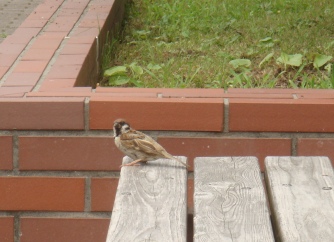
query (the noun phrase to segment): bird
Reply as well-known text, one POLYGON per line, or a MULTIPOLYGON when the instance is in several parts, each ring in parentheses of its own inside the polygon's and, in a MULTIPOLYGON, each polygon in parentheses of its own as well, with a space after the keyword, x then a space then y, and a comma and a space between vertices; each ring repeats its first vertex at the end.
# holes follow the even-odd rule
POLYGON ((188 168, 190 166, 170 154, 158 143, 154 139, 147 135, 141 132, 131 128, 130 124, 123 119, 116 119, 113 126, 114 136, 114 140, 116 147, 126 155, 133 159, 133 162, 120 166, 129 166, 138 165, 139 162, 144 163, 155 160, 161 158, 173 159, 179 162, 183 165, 188 168))

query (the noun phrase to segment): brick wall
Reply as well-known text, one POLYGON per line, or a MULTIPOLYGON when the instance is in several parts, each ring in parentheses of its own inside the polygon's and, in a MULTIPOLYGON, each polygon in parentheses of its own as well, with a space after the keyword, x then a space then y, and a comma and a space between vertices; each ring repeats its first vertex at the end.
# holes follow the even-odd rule
MULTIPOLYGON (((43 101, 40 106, 34 102, 16 103, 0 102, 0 106, 6 115, 6 120, 0 122, 0 168, 0 241, 104 241, 109 223, 109 219, 117 186, 122 155, 114 146, 111 129, 112 121, 117 117, 124 117, 133 123, 134 128, 138 127, 155 138, 172 154, 188 156, 192 167, 194 156, 258 156, 262 170, 264 157, 271 155, 325 155, 334 161, 334 135, 330 132, 332 126, 331 119, 334 108, 331 100, 325 100, 323 106, 318 103, 318 109, 312 109, 310 100, 306 102, 304 107, 299 108, 300 103, 291 99, 290 104, 281 109, 282 100, 261 100, 253 98, 250 102, 237 98, 212 98, 208 107, 207 100, 187 101, 182 100, 183 105, 181 109, 178 101, 170 101, 178 98, 160 98, 157 103, 143 101, 139 106, 137 98, 128 98, 123 103, 109 98, 76 101, 74 105, 57 101, 47 109, 43 101), (15 120, 10 114, 6 114, 6 110, 16 113, 15 120), (132 110, 134 105, 137 119, 128 111, 132 110), (152 105, 158 104, 160 108, 151 109, 152 105), (256 101, 256 107, 248 105, 256 101), (319 112, 323 107, 327 112, 319 112), (295 117, 291 120, 284 116, 295 117), (167 117, 175 115, 175 119, 167 117), (268 131, 269 126, 274 132, 268 131), (129 110, 122 113, 122 109, 129 110), (274 113, 276 118, 270 116, 274 113)), ((193 183, 191 170, 189 176, 189 209, 193 206, 192 201, 193 183)), ((201 93, 217 92, 215 90, 206 90, 201 93)))
MULTIPOLYGON (((195 156, 258 156, 262 170, 264 157, 271 155, 325 155, 334 161, 334 90, 297 90, 233 89, 225 90, 195 89, 175 89, 93 88, 98 70, 96 59, 102 49, 96 48, 98 39, 102 44, 108 32, 112 30, 122 18, 125 0, 56 0, 44 0, 14 33, 3 41, 0 47, 0 241, 11 242, 65 242, 97 242, 105 240, 119 176, 119 167, 123 156, 114 146, 111 129, 114 119, 121 117, 127 119, 136 129, 145 130, 162 144, 171 154, 187 156, 192 167, 195 156)), ((188 206, 192 209, 193 175, 190 169, 188 187, 188 206)))

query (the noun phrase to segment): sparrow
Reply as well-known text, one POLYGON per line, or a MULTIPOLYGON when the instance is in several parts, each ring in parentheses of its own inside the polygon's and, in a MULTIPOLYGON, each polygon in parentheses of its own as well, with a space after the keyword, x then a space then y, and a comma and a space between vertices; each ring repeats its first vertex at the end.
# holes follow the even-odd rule
POLYGON ((114 133, 114 139, 116 147, 126 155, 133 159, 133 162, 121 166, 131 166, 135 165, 140 162, 145 163, 148 161, 152 161, 161 158, 173 159, 179 162, 188 168, 190 166, 169 154, 160 144, 158 144, 155 140, 149 136, 139 131, 132 129, 129 124, 123 119, 118 119, 114 121, 113 129, 114 133))

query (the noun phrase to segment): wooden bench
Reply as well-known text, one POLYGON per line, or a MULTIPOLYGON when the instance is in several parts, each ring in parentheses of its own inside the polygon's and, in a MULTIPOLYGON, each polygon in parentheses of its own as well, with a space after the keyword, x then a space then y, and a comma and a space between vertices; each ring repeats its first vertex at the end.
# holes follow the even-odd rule
POLYGON ((265 179, 268 189, 269 199, 274 220, 275 230, 278 241, 287 242, 334 242, 334 178, 333 169, 330 160, 326 157, 267 157, 265 160, 265 179))
MULTIPOLYGON (((123 167, 121 171, 119 184, 117 190, 111 221, 107 237, 107 242, 126 241, 144 241, 157 242, 170 241, 185 242, 187 234, 187 172, 186 168, 176 161, 167 159, 160 159, 155 161, 151 161, 146 165, 127 167, 123 167)), ((125 157, 123 160, 123 164, 131 162, 131 158, 125 157)), ((177 157, 182 161, 186 162, 186 157, 177 157)))
MULTIPOLYGON (((326 157, 267 157, 265 161, 265 180, 262 180, 257 158, 253 157, 201 157, 194 160, 194 180, 195 184, 194 201, 194 241, 237 241, 242 242, 246 241, 313 242, 334 242, 334 177, 333 170, 330 160, 326 157), (263 182, 264 182, 268 191, 269 200, 266 197, 263 182), (271 213, 272 221, 271 223, 268 202, 271 213)), ((122 241, 178 241, 186 241, 187 229, 187 170, 176 161, 161 159, 142 166, 122 168, 107 239, 107 242, 122 241)), ((131 162, 129 158, 125 158, 123 163, 131 162)), ((179 157, 185 162, 186 157, 179 157)))
POLYGON ((213 241, 217 242, 230 241, 238 241, 243 242, 258 241, 265 242, 274 240, 267 204, 258 161, 256 157, 205 157, 201 158, 195 158, 194 177, 195 186, 194 199, 194 210, 195 214, 194 221, 194 241, 213 241))

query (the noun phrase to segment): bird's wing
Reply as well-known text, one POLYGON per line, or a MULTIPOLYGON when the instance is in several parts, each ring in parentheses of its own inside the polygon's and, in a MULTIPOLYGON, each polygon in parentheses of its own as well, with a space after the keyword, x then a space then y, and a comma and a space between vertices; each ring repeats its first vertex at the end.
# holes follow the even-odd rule
POLYGON ((130 149, 134 149, 141 153, 146 157, 152 157, 153 159, 162 158, 174 159, 182 164, 187 167, 191 167, 185 163, 184 162, 168 153, 165 149, 152 138, 149 136, 144 134, 139 131, 132 130, 126 133, 125 133, 120 136, 120 142, 122 142, 122 146, 126 147, 130 149))
POLYGON ((143 139, 145 138, 145 134, 142 133, 138 131, 132 130, 129 131, 129 132, 121 134, 120 136, 120 140, 130 140, 139 139, 143 139))
POLYGON ((138 131, 131 131, 126 133, 125 133, 120 136, 120 141, 124 143, 125 145, 129 147, 130 146, 135 149, 139 151, 147 154, 152 155, 163 157, 165 157, 164 152, 166 152, 164 148, 161 146, 154 140, 150 137, 138 131))

